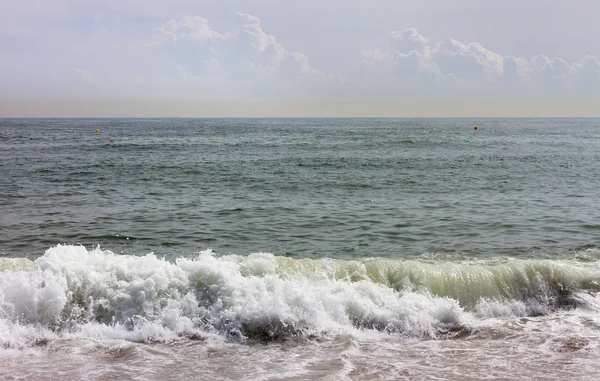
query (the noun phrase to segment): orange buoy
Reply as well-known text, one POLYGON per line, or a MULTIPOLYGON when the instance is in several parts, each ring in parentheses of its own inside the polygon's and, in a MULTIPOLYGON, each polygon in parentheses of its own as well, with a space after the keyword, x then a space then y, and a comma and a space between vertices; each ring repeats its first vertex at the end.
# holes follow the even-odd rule
POLYGON ((95 129, 95 133, 99 133, 100 132, 99 129, 95 129))
POLYGON ((474 126, 474 130, 478 131, 476 130, 478 130, 478 126, 474 126))

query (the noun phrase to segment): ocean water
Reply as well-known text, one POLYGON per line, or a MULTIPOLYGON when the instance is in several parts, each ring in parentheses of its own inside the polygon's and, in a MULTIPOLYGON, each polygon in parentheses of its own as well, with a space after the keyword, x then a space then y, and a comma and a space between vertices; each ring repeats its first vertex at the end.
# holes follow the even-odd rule
POLYGON ((0 119, 0 379, 56 380, 313 380, 597 380, 600 376, 600 192, 600 119, 0 119))

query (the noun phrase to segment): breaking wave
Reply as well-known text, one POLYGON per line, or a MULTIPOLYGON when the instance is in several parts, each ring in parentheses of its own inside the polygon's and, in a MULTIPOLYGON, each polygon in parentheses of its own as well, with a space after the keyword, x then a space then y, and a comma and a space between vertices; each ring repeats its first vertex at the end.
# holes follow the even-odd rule
POLYGON ((569 260, 536 260, 496 259, 458 262, 375 259, 351 260, 321 259, 296 259, 264 253, 218 256, 210 251, 203 251, 190 258, 179 258, 171 261, 149 254, 142 256, 121 255, 97 248, 89 251, 81 246, 61 245, 48 249, 44 255, 33 261, 21 258, 0 258, 0 347, 17 348, 42 344, 50 340, 83 338, 116 339, 145 342, 172 340, 181 337, 201 339, 209 337, 238 341, 320 337, 339 334, 357 335, 366 332, 403 337, 430 339, 466 335, 472 322, 488 318, 505 318, 546 315, 561 309, 594 308, 595 292, 600 289, 600 268, 597 262, 569 260))

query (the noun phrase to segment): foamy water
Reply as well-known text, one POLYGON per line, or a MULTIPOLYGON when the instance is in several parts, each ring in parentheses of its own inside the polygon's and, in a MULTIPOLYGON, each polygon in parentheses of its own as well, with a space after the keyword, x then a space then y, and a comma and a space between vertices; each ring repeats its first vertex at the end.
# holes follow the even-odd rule
POLYGON ((600 303, 596 296, 600 274, 598 262, 498 259, 494 260, 455 262, 408 261, 384 259, 342 260, 293 259, 264 253, 218 256, 207 250, 192 257, 169 261, 150 254, 139 256, 118 255, 100 248, 87 251, 83 246, 58 245, 36 260, 0 259, 0 349, 5 377, 23 371, 34 379, 64 374, 65 379, 77 379, 85 373, 92 377, 139 377, 147 379, 168 379, 170 374, 201 379, 294 379, 331 377, 335 379, 434 379, 480 378, 483 369, 494 370, 496 379, 518 377, 519 371, 550 370, 545 379, 589 376, 596 373, 595 358, 599 353, 600 303))

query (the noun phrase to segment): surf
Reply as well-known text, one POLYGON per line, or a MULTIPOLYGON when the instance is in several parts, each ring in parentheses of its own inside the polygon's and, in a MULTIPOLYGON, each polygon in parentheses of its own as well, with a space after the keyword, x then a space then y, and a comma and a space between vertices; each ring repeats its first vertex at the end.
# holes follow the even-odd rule
POLYGON ((38 259, 0 258, 0 345, 7 347, 28 347, 50 340, 76 338, 116 338, 140 342, 167 341, 182 337, 201 338, 212 336, 235 341, 322 337, 334 334, 360 335, 366 332, 423 339, 433 339, 467 331, 471 325, 481 319, 542 316, 564 309, 595 309, 600 277, 599 263, 570 260, 523 260, 507 258, 453 262, 443 261, 394 260, 379 258, 355 260, 329 259, 297 259, 265 253, 219 256, 209 250, 199 252, 192 256, 167 260, 152 253, 138 256, 117 254, 99 247, 89 250, 82 246, 59 245, 49 249, 38 259))

